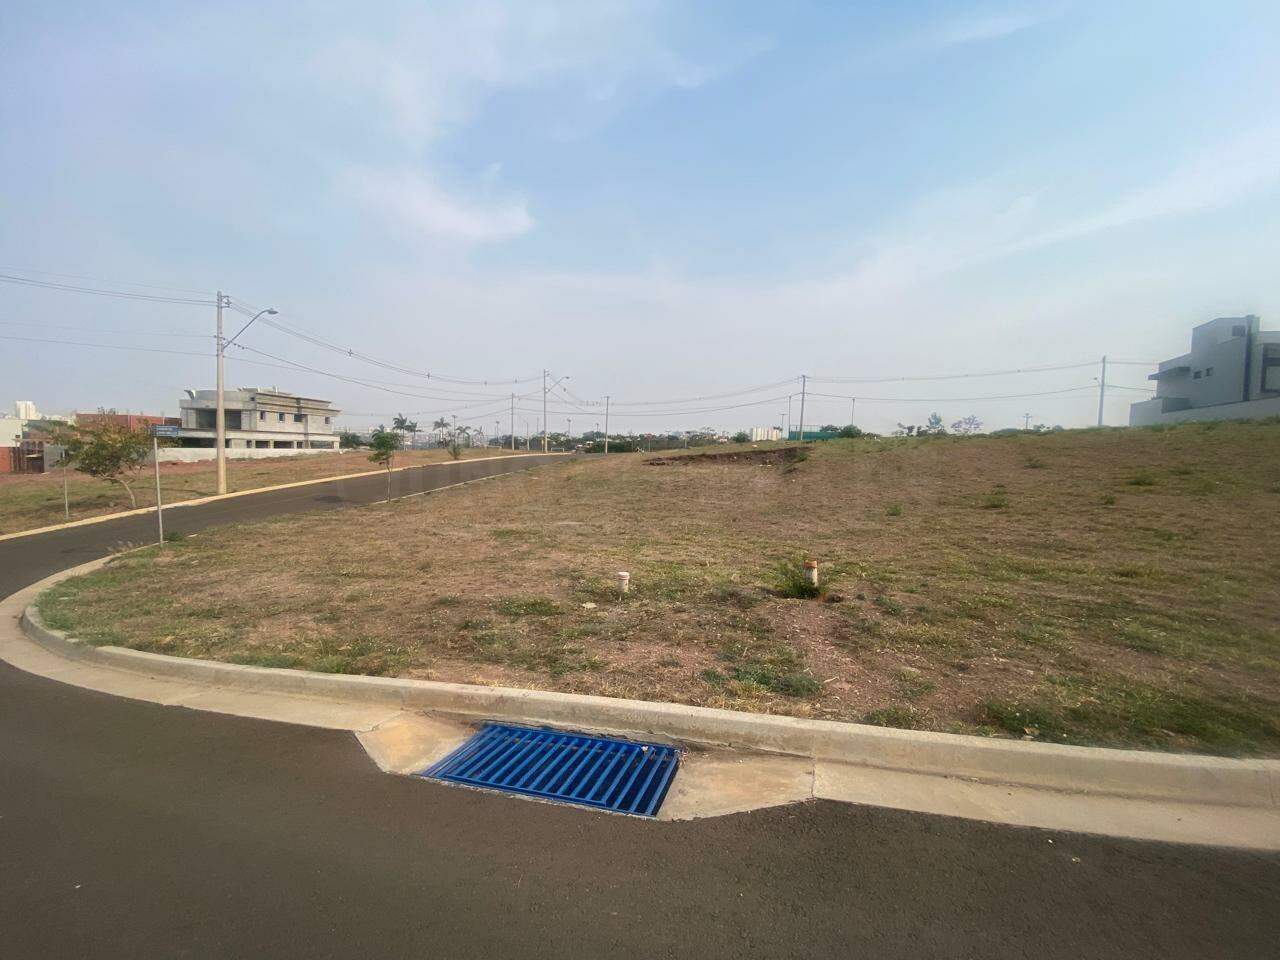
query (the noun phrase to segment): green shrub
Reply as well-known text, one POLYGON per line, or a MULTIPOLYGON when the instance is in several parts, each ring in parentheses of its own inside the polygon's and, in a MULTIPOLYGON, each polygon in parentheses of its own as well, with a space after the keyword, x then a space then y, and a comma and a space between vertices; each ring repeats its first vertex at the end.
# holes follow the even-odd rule
POLYGON ((899 503, 891 503, 886 509, 887 516, 897 517, 903 515, 903 506, 899 503))
POLYGON ((789 598, 805 599, 820 597, 823 591, 822 586, 814 586, 807 578, 802 563, 782 561, 775 566, 773 577, 774 589, 778 595, 789 598))

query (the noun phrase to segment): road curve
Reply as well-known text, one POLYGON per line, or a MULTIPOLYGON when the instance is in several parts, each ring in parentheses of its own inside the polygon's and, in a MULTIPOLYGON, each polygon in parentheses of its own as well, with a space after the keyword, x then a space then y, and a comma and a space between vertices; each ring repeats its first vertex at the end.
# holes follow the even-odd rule
MULTIPOLYGON (((80 957, 465 958, 725 957, 1240 958, 1269 957, 1280 938, 1280 856, 1087 837, 822 802, 712 820, 660 824, 499 797, 379 773, 351 735, 123 700, 37 678, 0 663, 0 954, 7 959, 80 957)), ((0 595, 153 534, 153 517, 141 516, 0 542, 0 595)), ((178 532, 298 511, 340 508, 385 497, 385 478, 370 477, 243 497, 171 511, 165 525, 178 532)), ((529 458, 432 466, 399 474, 400 495, 529 466, 529 458)))

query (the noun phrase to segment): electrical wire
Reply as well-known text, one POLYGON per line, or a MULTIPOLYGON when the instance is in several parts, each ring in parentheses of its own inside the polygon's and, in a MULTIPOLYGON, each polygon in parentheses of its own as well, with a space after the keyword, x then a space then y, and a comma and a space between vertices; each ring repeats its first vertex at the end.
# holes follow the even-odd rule
MULTIPOLYGON (((459 378, 413 369, 390 361, 384 360, 307 332, 291 322, 282 320, 278 313, 275 317, 262 317, 260 323, 284 333, 325 349, 392 371, 439 382, 467 386, 492 386, 527 383, 541 379, 541 373, 535 377, 478 379, 459 378)), ((247 316, 251 316, 258 312, 242 301, 233 300, 231 308, 247 316)))
POLYGON ((1031 373, 1048 372, 1098 366, 1101 361, 1096 360, 1087 362, 1007 369, 1003 370, 953 374, 867 378, 831 377, 809 376, 809 380, 820 383, 875 383, 933 381, 980 378, 1031 373))
POLYGON ((926 402, 933 403, 1020 399, 1057 395, 1097 389, 1097 384, 1089 384, 1076 387, 1050 391, 1009 395, 965 397, 873 397, 836 395, 813 392, 809 392, 807 396, 861 402, 926 402))
POLYGON ((161 290, 207 295, 208 291, 203 289, 130 281, 116 280, 94 276, 47 271, 30 268, 3 266, 0 270, 16 274, 31 274, 77 280, 88 281, 116 286, 129 286, 161 290))
POLYGON ((212 334, 196 334, 165 331, 149 331, 125 330, 92 326, 81 326, 29 321, 7 321, 0 321, 0 325, 35 327, 42 329, 58 329, 110 334, 211 340, 215 339, 212 334))
POLYGON ((123 291, 117 291, 39 280, 6 274, 0 274, 0 282, 4 282, 41 288, 56 289, 72 292, 151 302, 197 305, 217 305, 214 299, 204 299, 169 297, 123 291))
POLYGON ((183 351, 112 344, 93 343, 71 340, 64 340, 45 338, 34 338, 0 334, 0 339, 14 341, 55 344, 150 353, 155 353, 199 357, 209 359, 215 358, 216 354, 212 353, 201 353, 190 351, 183 351))

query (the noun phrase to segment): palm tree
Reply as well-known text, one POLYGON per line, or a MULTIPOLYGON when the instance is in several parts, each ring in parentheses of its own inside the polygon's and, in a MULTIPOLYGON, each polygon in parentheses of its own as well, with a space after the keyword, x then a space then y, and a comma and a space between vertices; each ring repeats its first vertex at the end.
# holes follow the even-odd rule
POLYGON ((441 417, 436 420, 433 424, 433 429, 439 432, 439 441, 443 443, 444 432, 449 428, 450 424, 447 418, 441 417))

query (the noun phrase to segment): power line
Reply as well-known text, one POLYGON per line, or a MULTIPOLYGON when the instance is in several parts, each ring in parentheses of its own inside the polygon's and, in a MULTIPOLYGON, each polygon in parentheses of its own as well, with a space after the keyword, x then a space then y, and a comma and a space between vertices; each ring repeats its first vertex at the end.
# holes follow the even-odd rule
POLYGON ((206 290, 201 289, 132 281, 126 281, 116 280, 94 276, 47 271, 30 268, 14 267, 0 267, 0 270, 5 270, 17 274, 31 274, 103 283, 118 286, 129 286, 153 289, 199 294, 207 294, 206 290))
POLYGON ((957 402, 972 402, 990 400, 1022 399, 1064 394, 1097 389, 1095 383, 1076 387, 1044 392, 989 396, 965 397, 868 397, 861 395, 853 396, 818 393, 810 391, 809 396, 847 401, 851 400, 873 402, 927 402, 934 403, 957 402))
POLYGON ((40 280, 5 274, 0 274, 0 282, 4 282, 41 288, 54 289, 117 298, 153 302, 198 305, 215 305, 214 299, 205 299, 166 297, 156 295, 109 290, 40 280))
POLYGON ((0 321, 1 325, 37 327, 43 329, 56 329, 138 336, 164 337, 209 340, 213 339, 212 334, 201 334, 183 333, 168 331, 151 331, 125 330, 114 328, 105 328, 94 326, 82 326, 30 321, 0 321))
MULTIPOLYGON (((234 347, 277 361, 279 365, 284 363, 286 369, 296 369, 392 394, 418 399, 441 400, 448 402, 450 398, 418 393, 412 393, 383 386, 376 382, 339 374, 302 364, 237 342, 234 347)), ((446 409, 467 409, 477 406, 491 405, 498 400, 506 401, 509 397, 492 397, 475 403, 465 404, 454 404, 446 409)), ((258 363, 233 356, 232 359, 241 362, 258 363)))
POLYGON ((111 344, 93 343, 70 340, 25 337, 9 335, 0 335, 0 339, 15 341, 67 345, 118 350, 188 356, 210 359, 216 355, 210 353, 201 353, 190 351, 182 351, 111 344))
MULTIPOLYGON (((468 386, 493 386, 533 382, 541 377, 476 379, 460 378, 418 370, 375 357, 351 347, 347 347, 306 331, 287 321, 281 320, 278 315, 274 318, 262 318, 261 323, 279 331, 325 349, 386 369, 412 376, 447 383, 468 386)), ((255 311, 242 301, 233 301, 232 308, 245 315, 252 315, 255 311)))
POLYGON ((834 383, 876 383, 934 381, 993 377, 1019 374, 1048 372, 1098 366, 1098 360, 1086 362, 1028 367, 991 371, 933 375, 883 377, 873 378, 827 377, 809 377, 813 382, 834 383))

